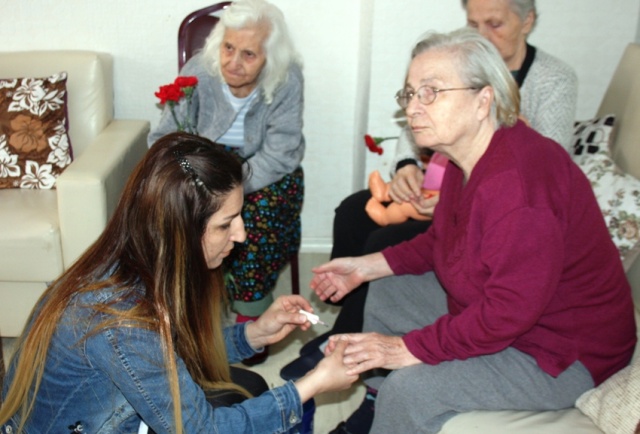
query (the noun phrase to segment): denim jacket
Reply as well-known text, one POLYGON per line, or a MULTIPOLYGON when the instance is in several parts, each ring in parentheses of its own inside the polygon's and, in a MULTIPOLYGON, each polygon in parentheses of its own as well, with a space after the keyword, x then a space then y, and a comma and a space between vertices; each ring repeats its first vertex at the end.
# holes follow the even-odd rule
MULTIPOLYGON (((141 420, 158 434, 175 432, 171 395, 164 367, 159 335, 155 332, 133 327, 116 327, 89 334, 94 326, 106 319, 106 314, 94 312, 90 305, 107 300, 114 296, 114 290, 108 289, 78 296, 68 306, 57 328, 48 351, 44 374, 35 405, 24 432, 28 434, 77 434, 137 433, 141 420)), ((204 392, 192 379, 182 359, 177 356, 177 364, 181 397, 184 433, 285 433, 301 421, 302 405, 295 386, 290 382, 231 407, 212 408, 206 400, 204 392)), ((245 336, 245 324, 237 324, 223 330, 230 364, 255 354, 245 336)), ((18 415, 2 426, 2 434, 17 433, 18 415)), ((14 375, 14 357, 5 380, 4 395, 14 375)), ((127 302, 115 306, 127 308, 134 302, 127 302)))

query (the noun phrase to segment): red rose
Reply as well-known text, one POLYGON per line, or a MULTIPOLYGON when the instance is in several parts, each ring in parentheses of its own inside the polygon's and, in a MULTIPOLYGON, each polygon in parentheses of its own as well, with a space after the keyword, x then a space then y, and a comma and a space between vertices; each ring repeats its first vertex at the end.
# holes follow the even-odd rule
POLYGON ((383 140, 381 140, 377 138, 375 138, 368 134, 364 136, 365 143, 367 147, 371 152, 376 153, 380 155, 382 155, 383 151, 383 149, 377 145, 383 140))
POLYGON ((180 87, 174 83, 171 84, 160 86, 159 91, 153 94, 160 99, 160 104, 164 105, 165 103, 170 102, 177 103, 184 95, 184 93, 180 87))
POLYGON ((171 115, 176 125, 178 131, 185 131, 192 134, 198 134, 196 123, 198 122, 193 120, 194 113, 192 111, 192 99, 198 82, 198 78, 194 76, 178 76, 171 84, 160 86, 159 91, 153 94, 160 99, 160 105, 167 105, 170 110, 171 115), (179 103, 182 98, 186 98, 186 111, 182 113, 185 119, 179 119, 174 109, 176 104, 179 103))
POLYGON ((188 87, 195 87, 198 83, 198 78, 194 76, 179 76, 175 79, 174 84, 181 88, 188 87))
POLYGON ((370 150, 371 148, 375 148, 377 145, 377 144, 374 138, 368 134, 364 136, 365 142, 368 148, 369 146, 370 150))

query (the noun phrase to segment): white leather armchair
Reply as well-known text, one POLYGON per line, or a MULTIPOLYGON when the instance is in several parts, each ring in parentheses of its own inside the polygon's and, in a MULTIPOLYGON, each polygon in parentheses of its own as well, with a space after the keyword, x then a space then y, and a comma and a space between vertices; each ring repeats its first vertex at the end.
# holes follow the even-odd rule
POLYGON ((129 174, 147 150, 146 140, 150 122, 142 120, 113 120, 113 58, 108 54, 85 51, 32 51, 28 52, 0 52, 0 78, 45 77, 63 71, 68 73, 67 91, 69 135, 75 159, 57 180, 55 190, 0 189, 0 337, 14 337, 19 335, 32 308, 46 286, 66 269, 97 239, 114 209, 129 174))

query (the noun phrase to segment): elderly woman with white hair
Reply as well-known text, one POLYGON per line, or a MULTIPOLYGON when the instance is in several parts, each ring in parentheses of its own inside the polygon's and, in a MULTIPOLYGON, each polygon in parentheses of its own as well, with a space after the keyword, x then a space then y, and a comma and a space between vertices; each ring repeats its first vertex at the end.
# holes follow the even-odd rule
MULTIPOLYGON (((570 152, 577 99, 577 77, 572 67, 561 60, 528 43, 528 38, 535 26, 538 16, 535 0, 462 0, 468 26, 474 28, 494 45, 516 81, 520 91, 520 117, 539 133, 554 140, 570 152)), ((353 193, 345 198, 336 209, 333 227, 333 239, 332 258, 366 254, 411 238, 427 229, 432 222, 411 219, 399 224, 381 226, 372 220, 364 209, 372 194, 367 189, 353 193)), ((409 131, 406 127, 401 132, 397 144, 389 195, 397 203, 411 203, 421 215, 431 216, 438 201, 438 196, 424 198, 421 192, 425 171, 409 131)), ((366 284, 342 301, 329 297, 328 302, 344 304, 332 330, 306 344, 301 351, 301 356, 283 369, 283 378, 295 378, 314 366, 321 356, 319 345, 331 334, 360 331, 362 326, 362 314, 367 288, 366 284)))
MULTIPOLYGON (((248 161, 251 173, 244 184, 245 196, 243 215, 247 232, 247 241, 237 247, 224 264, 229 272, 228 284, 239 322, 255 319, 273 302, 272 292, 280 272, 300 247, 300 215, 303 199, 303 172, 300 166, 305 150, 305 142, 302 131, 303 95, 303 79, 300 62, 288 33, 283 14, 277 7, 263 0, 237 0, 224 10, 201 52, 189 60, 180 72, 180 76, 195 76, 199 80, 190 106, 184 100, 174 108, 178 119, 194 119, 198 134, 229 148, 248 161)), ((149 147, 161 136, 177 129, 170 110, 166 108, 158 124, 148 136, 149 147)), ((264 360, 265 352, 246 363, 250 364, 264 360)))
POLYGON ((333 432, 340 433, 438 432, 445 422, 458 413, 474 410, 554 410, 573 406, 578 397, 628 364, 636 341, 631 292, 617 251, 609 235, 589 181, 563 148, 519 120, 519 97, 517 85, 494 45, 474 30, 466 28, 447 34, 430 34, 415 46, 403 89, 396 94, 397 102, 405 111, 416 146, 440 152, 449 158, 433 222, 428 231, 406 242, 369 255, 335 259, 315 269, 312 285, 317 293, 344 295, 365 281, 371 281, 365 309, 364 333, 333 335, 327 348, 347 340, 344 363, 351 366, 350 374, 369 373, 367 393, 362 405, 333 432), (379 369, 392 370, 386 377, 379 369))

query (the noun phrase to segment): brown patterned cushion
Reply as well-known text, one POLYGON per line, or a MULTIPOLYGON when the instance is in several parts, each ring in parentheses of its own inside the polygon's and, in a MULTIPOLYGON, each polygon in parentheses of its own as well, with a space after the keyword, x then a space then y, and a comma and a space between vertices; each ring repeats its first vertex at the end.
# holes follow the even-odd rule
POLYGON ((30 78, 0 79, 0 188, 50 189, 54 187, 56 179, 72 161, 72 152, 67 130, 66 85, 67 75, 65 71, 45 78, 30 78))

